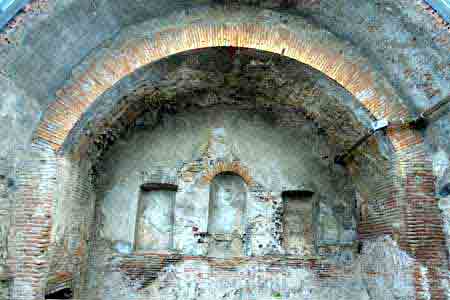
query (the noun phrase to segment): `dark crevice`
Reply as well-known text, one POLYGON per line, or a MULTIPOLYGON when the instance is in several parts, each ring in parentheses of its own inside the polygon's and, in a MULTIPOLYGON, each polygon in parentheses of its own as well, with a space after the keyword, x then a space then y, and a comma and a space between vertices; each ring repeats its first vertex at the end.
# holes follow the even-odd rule
POLYGON ((440 190, 439 193, 440 198, 441 197, 446 197, 450 195, 450 183, 445 184, 440 190))
POLYGON ((299 198, 309 198, 313 196, 314 194, 314 192, 309 190, 290 190, 286 191, 283 191, 282 193, 282 197, 299 198))
POLYGON ((66 288, 50 294, 49 294, 45 296, 45 299, 73 299, 73 293, 71 289, 67 288, 66 288))

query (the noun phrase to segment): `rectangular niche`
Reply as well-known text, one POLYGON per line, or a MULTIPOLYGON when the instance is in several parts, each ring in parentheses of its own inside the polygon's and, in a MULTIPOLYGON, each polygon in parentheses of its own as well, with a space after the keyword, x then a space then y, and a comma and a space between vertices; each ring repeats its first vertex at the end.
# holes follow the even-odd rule
POLYGON ((314 240, 313 217, 313 191, 294 190, 292 191, 286 191, 282 193, 283 205, 284 205, 283 222, 283 247, 288 255, 312 255, 314 252, 314 240))
POLYGON ((247 190, 246 184, 241 177, 232 173, 221 173, 214 178, 211 183, 210 190, 209 216, 208 225, 209 242, 208 253, 209 256, 224 258, 243 256, 243 246, 241 236, 243 232, 243 228, 245 221, 246 212, 247 190))
POLYGON ((135 241, 135 251, 169 250, 173 248, 174 214, 175 199, 177 188, 175 185, 165 184, 143 184, 141 188, 136 220, 135 241))

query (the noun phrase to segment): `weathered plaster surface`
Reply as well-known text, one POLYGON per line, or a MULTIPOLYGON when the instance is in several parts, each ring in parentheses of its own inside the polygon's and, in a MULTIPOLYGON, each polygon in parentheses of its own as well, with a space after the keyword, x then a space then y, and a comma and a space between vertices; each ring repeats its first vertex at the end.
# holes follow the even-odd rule
POLYGON ((136 230, 135 235, 135 250, 139 251, 167 249, 173 249, 173 211, 175 203, 175 191, 157 190, 152 191, 146 192, 141 191, 139 208, 135 226, 136 230))
MULTIPOLYGON (((106 285, 108 290, 116 300, 126 295, 132 299, 141 299, 141 297, 154 297, 158 299, 247 299, 297 299, 301 300, 336 299, 357 299, 366 300, 370 299, 361 280, 354 281, 350 278, 332 278, 340 282, 336 286, 327 286, 308 265, 301 267, 290 266, 282 262, 267 263, 254 261, 241 264, 230 270, 222 266, 220 261, 213 262, 193 261, 186 260, 181 263, 166 267, 151 284, 140 290, 137 294, 135 290, 142 286, 142 281, 134 281, 132 286, 126 286, 127 278, 115 272, 108 275, 108 282, 121 282, 122 289, 118 289, 110 284, 106 285)), ((345 273, 343 268, 339 271, 345 273)))
POLYGON ((414 284, 415 276, 415 259, 405 252, 399 249, 398 245, 389 237, 382 237, 375 240, 365 243, 360 257, 358 262, 360 265, 364 280, 368 290, 370 299, 400 299, 404 300, 411 299, 421 299, 416 297, 416 293, 414 284))
POLYGON ((207 260, 188 258, 177 260, 168 258, 162 265, 156 257, 135 255, 121 256, 116 255, 108 262, 104 288, 109 299, 119 299, 126 296, 130 299, 152 298, 159 299, 304 299, 312 300, 327 299, 378 299, 391 300, 431 299, 425 290, 416 299, 415 276, 422 276, 424 284, 429 280, 426 268, 417 263, 415 259, 400 249, 390 237, 381 237, 377 239, 364 242, 361 253, 353 259, 345 261, 319 260, 304 260, 300 258, 282 260, 273 257, 255 258, 240 261, 219 259, 207 260))
MULTIPOLYGON (((297 232, 307 238, 300 240, 302 250, 294 254, 307 259, 312 259, 320 252, 326 258, 330 251, 317 251, 323 247, 337 247, 336 255, 341 247, 352 249, 356 238, 352 186, 343 169, 322 160, 321 156, 328 147, 316 134, 316 127, 309 121, 298 127, 281 127, 276 118, 267 113, 252 113, 229 109, 225 105, 212 108, 182 112, 174 115, 163 113, 158 124, 152 130, 142 129, 117 142, 105 156, 100 168, 97 197, 101 214, 98 225, 100 229, 97 244, 92 250, 97 255, 105 255, 103 247, 110 247, 107 255, 132 255, 137 207, 139 197, 142 172, 152 173, 152 169, 176 170, 178 190, 176 194, 175 215, 174 250, 184 255, 212 257, 218 259, 267 255, 282 255, 286 253, 282 245, 283 200, 281 195, 284 190, 306 190, 315 192, 312 198, 316 212, 311 208, 304 211, 311 220, 318 219, 317 223, 313 222, 310 234, 297 232), (210 201, 215 195, 213 186, 218 184, 214 179, 217 172, 230 170, 234 168, 244 184, 246 193, 235 194, 241 196, 233 199, 247 203, 234 203, 240 207, 229 231, 226 226, 234 218, 233 209, 223 210, 225 219, 220 222, 220 213, 210 201), (212 221, 210 217, 219 217, 212 221), (279 147, 286 144, 290 147, 279 147), (230 162, 233 166, 228 168, 230 162)), ((120 278, 106 270, 108 277, 95 279, 105 287, 104 294, 119 296, 110 284, 120 278)), ((99 263, 94 267, 104 271, 107 266, 99 263)), ((291 297, 297 295, 294 288, 291 297)), ((351 249, 348 257, 353 257, 351 249)))
MULTIPOLYGON (((84 1, 34 1, 39 5, 31 10, 31 18, 26 17, 24 23, 9 29, 6 35, 1 34, 0 59, 0 120, 6 129, 0 133, 0 210, 1 247, 0 259, 4 261, 6 256, 5 247, 11 247, 11 240, 15 240, 15 229, 9 230, 11 204, 16 204, 15 188, 20 176, 16 176, 16 166, 20 166, 29 159, 27 149, 31 135, 44 107, 55 99, 54 94, 71 74, 83 70, 83 66, 74 69, 88 54, 93 53, 100 47, 106 49, 112 45, 108 41, 127 25, 154 19, 155 27, 167 27, 167 20, 163 16, 199 5, 210 5, 209 1, 140 1, 113 3, 109 1, 84 1), (5 232, 9 232, 10 238, 5 237, 5 232)), ((289 15, 299 14, 313 21, 318 27, 327 29, 341 39, 355 46, 368 60, 379 76, 384 76, 394 88, 387 98, 404 103, 408 111, 413 113, 423 110, 449 94, 449 34, 447 29, 435 25, 429 15, 423 13, 419 1, 331 1, 240 1, 257 7, 289 9, 289 15)), ((448 236, 449 204, 448 194, 450 150, 448 144, 450 115, 445 113, 433 120, 423 133, 433 164, 432 174, 436 176, 435 189, 421 188, 408 194, 404 202, 396 203, 391 189, 385 188, 387 180, 392 174, 392 150, 381 134, 369 142, 350 167, 358 192, 356 196, 360 204, 362 221, 360 228, 364 231, 372 225, 377 233, 387 229, 379 229, 378 219, 389 218, 396 222, 381 225, 391 227, 395 240, 404 228, 405 220, 398 220, 397 215, 386 216, 385 207, 400 205, 404 210, 406 201, 414 202, 414 208, 438 198, 448 236), (365 151, 371 148, 377 149, 375 156, 365 151), (379 147, 384 147, 385 151, 379 156, 379 147), (422 199, 425 193, 431 199, 422 199)), ((61 206, 55 206, 55 223, 52 229, 53 244, 48 253, 43 256, 57 253, 49 269, 76 273, 87 266, 75 267, 86 256, 89 216, 93 209, 93 198, 88 201, 89 188, 83 191, 89 168, 71 166, 61 166, 67 186, 62 188, 62 197, 55 200, 61 206), (56 257, 67 258, 58 261, 56 257), (70 185, 72 179, 78 181, 70 185), (75 202, 82 198, 86 201, 75 202)), ((411 299, 413 285, 420 299, 430 299, 435 287, 436 268, 423 265, 414 266, 416 283, 411 283, 409 275, 389 275, 387 279, 381 275, 371 284, 373 295, 381 296, 383 292, 387 298, 411 299), (401 289, 392 282, 402 282, 401 289), (383 291, 382 286, 387 286, 389 291, 383 291)), ((336 121, 333 111, 341 105, 332 106, 324 105, 313 106, 317 97, 313 95, 302 106, 311 108, 307 112, 327 130, 327 143, 333 143, 333 131, 336 143, 341 146, 354 140, 363 131, 358 125, 346 131, 339 127, 348 122, 336 121)), ((116 216, 117 210, 128 211, 137 210, 136 203, 139 179, 132 167, 122 169, 130 171, 132 183, 124 181, 116 184, 107 197, 118 200, 110 207, 103 207, 105 215, 116 216)), ((132 252, 134 215, 130 217, 117 216, 117 234, 109 224, 101 234, 114 237, 112 246, 120 252, 132 252)), ((329 206, 319 203, 321 224, 328 229, 320 234, 322 240, 335 240, 336 235, 350 241, 354 231, 338 229, 339 220, 332 213, 342 210, 342 205, 329 206)), ((281 175, 263 177, 272 169, 279 169, 281 173, 297 174, 297 179, 310 175, 288 168, 281 163, 273 165, 269 162, 262 167, 261 176, 252 179, 271 190, 278 202, 280 195, 272 191, 274 177, 288 187, 292 182, 281 175)), ((170 79, 154 78, 156 82, 160 81, 176 88, 165 87, 164 93, 177 91, 177 82, 183 82, 184 93, 190 89, 186 86, 202 86, 199 82, 207 81, 205 74, 215 76, 219 73, 199 73, 192 77, 191 69, 174 73, 179 74, 170 79)), ((179 166, 172 159, 189 161, 199 147, 192 147, 172 156, 156 155, 146 158, 150 161, 161 162, 171 170, 179 166)), ((427 169, 415 174, 415 167, 400 169, 400 175, 407 171, 407 178, 394 178, 395 186, 399 190, 408 185, 419 184, 427 169)), ((268 215, 280 218, 269 209, 270 214, 254 216, 255 227, 250 228, 255 236, 261 235, 263 240, 272 240, 273 236, 266 236, 267 228, 257 225, 266 223, 268 215)), ((198 223, 198 231, 208 226, 205 216, 196 219, 193 211, 206 209, 205 202, 200 201, 181 212, 198 223)), ((385 262, 382 257, 398 257, 403 262, 401 251, 396 249, 385 255, 379 254, 382 273, 396 273, 385 265, 397 265, 388 258, 385 262)), ((52 197, 45 194, 46 182, 40 182, 39 175, 49 175, 48 180, 53 181, 53 177, 41 170, 31 174, 24 174, 39 184, 43 191, 29 194, 35 197, 52 197)), ((194 238, 182 240, 182 247, 197 254, 207 253, 207 247, 195 245, 194 238)), ((254 84, 235 85, 237 79, 243 79, 239 76, 224 76, 227 83, 222 88, 241 92, 240 88, 254 84)), ((335 154, 332 147, 319 146, 320 155, 312 156, 316 161, 335 154)), ((19 284, 16 288, 25 299, 30 299, 31 282, 19 284)), ((288 98, 286 93, 271 94, 272 82, 268 82, 264 95, 267 99, 288 98)), ((309 156, 305 154, 305 163, 313 173, 327 174, 329 167, 318 168, 308 165, 309 156)), ((407 152, 396 162, 400 167, 410 163, 411 157, 407 152)), ((38 265, 43 264, 40 259, 42 246, 32 247, 37 254, 32 261, 38 265)), ((276 148, 261 147, 270 156, 283 154, 276 148)), ((421 235, 421 227, 414 223, 423 213, 417 209, 411 228, 420 228, 416 230, 421 235)), ((279 84, 285 92, 287 85, 302 89, 307 86, 296 86, 291 80, 279 84)), ((347 105, 358 117, 366 113, 357 106, 347 105)), ((291 17, 283 10, 279 18, 289 26, 291 17)), ((191 223, 179 232, 184 236, 192 235, 191 223)), ((48 203, 36 209, 36 214, 41 218, 45 213, 48 203)), ((249 162, 249 167, 257 162, 241 151, 239 155, 249 162)), ((304 147, 286 155, 292 158, 309 146, 304 147)), ((401 270, 409 274, 409 263, 402 262, 401 270)), ((259 249, 259 240, 251 240, 251 249, 259 249)), ((253 141, 253 136, 238 136, 237 140, 253 141)), ((146 167, 146 162, 137 159, 129 149, 129 156, 146 167)), ((349 251, 338 248, 336 252, 341 253, 344 261, 349 251)), ((285 145, 292 142, 275 138, 273 142, 285 145)), ((197 190, 204 199, 208 198, 209 192, 197 190)), ((424 217, 424 223, 429 224, 435 222, 433 218, 424 217)), ((200 145, 204 139, 197 139, 193 135, 189 137, 200 145)), ((7 282, 2 282, 1 293, 5 294, 7 282)), ((334 246, 330 244, 330 249, 321 248, 318 253, 326 253, 334 246)), ((324 187, 326 195, 333 194, 334 190, 324 187)), ((416 253, 414 249, 407 249, 420 258, 423 252, 416 253)), ((31 230, 46 232, 40 225, 31 230)), ((217 95, 207 95, 204 99, 217 99, 217 95)), ((95 257, 91 257, 90 266, 96 266, 95 257)), ((130 90, 124 89, 116 93, 129 94, 130 90)), ((112 182, 122 176, 113 173, 112 182)), ((362 293, 352 297, 363 298, 367 296, 362 293)), ((147 117, 154 125, 154 115, 147 117)), ((283 73, 287 65, 282 65, 279 69, 283 73)), ((176 141, 184 138, 174 134, 176 141)), ((272 140, 272 136, 264 135, 267 140, 272 140)), ((76 278, 76 282, 83 282, 83 278, 76 278)), ((34 208, 29 208, 29 213, 34 214, 34 208)), ((105 103, 105 112, 111 103, 105 103)), ((266 252, 264 244, 260 253, 266 252)), ((275 78, 281 73, 273 72, 275 78)), ((137 85, 129 84, 131 90, 137 85)), ((288 117, 285 123, 292 123, 288 117)), ((328 84, 322 91, 330 88, 328 84)), ((19 231, 17 240, 21 241, 19 231)), ((322 183, 313 187, 322 187, 322 183)), ((12 250, 10 256, 16 255, 12 250)), ((251 70, 247 73, 258 73, 251 70)))
MULTIPOLYGON (((212 162, 218 159, 232 162, 237 160, 248 169, 251 179, 267 192, 267 197, 276 197, 281 204, 281 194, 282 190, 314 189, 325 198, 329 195, 334 195, 331 203, 321 204, 334 207, 340 204, 351 210, 352 195, 347 193, 350 182, 341 175, 344 171, 331 166, 336 174, 320 171, 330 167, 327 163, 322 163, 318 150, 322 142, 314 136, 314 128, 307 124, 302 128, 281 128, 276 126, 276 120, 264 119, 270 116, 248 114, 244 112, 240 113, 235 111, 223 112, 225 108, 205 110, 200 114, 184 112, 171 117, 165 115, 161 123, 152 131, 141 130, 125 141, 119 141, 113 152, 109 153, 102 167, 100 194, 103 199, 103 212, 105 216, 103 227, 105 238, 132 242, 134 234, 134 217, 139 191, 139 173, 162 164, 175 169, 184 164, 195 172, 194 165, 188 166, 198 159, 205 159, 202 153, 209 146, 208 159, 212 162), (221 152, 213 151, 215 146, 211 141, 211 131, 219 129, 225 134, 220 144, 221 152), (278 147, 288 143, 291 147, 278 147), (336 186, 340 186, 341 190, 335 190, 336 186), (317 174, 317 178, 310 175, 317 174)), ((208 216, 209 189, 204 187, 194 173, 184 173, 177 197, 177 203, 184 206, 177 209, 175 218, 184 218, 178 214, 183 212, 190 214, 187 202, 195 199, 192 210, 193 220, 183 220, 192 232, 192 226, 197 226, 200 232, 206 232, 207 220, 200 220, 202 215, 208 216)), ((270 217, 271 206, 260 202, 249 202, 247 212, 249 218, 270 217)), ((200 163, 197 167, 200 174, 202 168, 208 168, 200 163)), ((323 209, 324 216, 333 212, 323 209)), ((330 236, 330 241, 337 238, 330 236)), ((179 238, 185 238, 182 234, 179 238)))

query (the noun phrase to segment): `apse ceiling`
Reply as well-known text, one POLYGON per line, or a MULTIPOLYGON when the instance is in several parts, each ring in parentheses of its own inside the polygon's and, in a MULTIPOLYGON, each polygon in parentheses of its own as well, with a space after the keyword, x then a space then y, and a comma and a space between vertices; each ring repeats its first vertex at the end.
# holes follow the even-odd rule
POLYGON ((141 127, 151 128, 154 124, 144 114, 156 113, 161 109, 175 113, 189 107, 206 107, 217 104, 227 104, 249 110, 270 112, 275 115, 290 114, 295 118, 312 120, 323 134, 340 150, 348 148, 371 128, 371 119, 368 113, 353 96, 335 82, 319 72, 294 60, 278 55, 252 49, 223 47, 203 49, 181 53, 142 68, 118 82, 114 87, 102 95, 83 116, 72 131, 63 148, 66 151, 91 144, 96 145, 96 149, 89 149, 97 155, 130 128, 141 127))

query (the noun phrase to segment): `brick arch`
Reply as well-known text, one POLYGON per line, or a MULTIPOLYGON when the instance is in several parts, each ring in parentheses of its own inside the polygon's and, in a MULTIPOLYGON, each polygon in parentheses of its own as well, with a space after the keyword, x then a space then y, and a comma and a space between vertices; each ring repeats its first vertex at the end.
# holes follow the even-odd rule
POLYGON ((202 184, 210 184, 215 177, 221 174, 228 173, 234 174, 242 178, 245 183, 249 186, 254 186, 254 181, 250 174, 249 170, 244 166, 243 166, 237 161, 229 163, 219 161, 207 170, 206 174, 202 178, 202 184))
MULTIPOLYGON (((382 84, 368 61, 349 46, 326 32, 315 27, 296 17, 292 17, 288 20, 281 20, 279 15, 265 11, 257 12, 250 12, 218 10, 206 10, 197 15, 183 14, 168 19, 177 21, 178 26, 166 27, 152 23, 145 23, 122 32, 110 45, 106 46, 87 58, 64 87, 56 93, 56 99, 48 108, 34 135, 32 147, 38 151, 54 153, 59 150, 81 116, 96 99, 122 78, 141 67, 171 55, 185 51, 210 47, 227 46, 251 48, 281 54, 317 69, 340 84, 358 99, 376 119, 386 118, 390 120, 408 116, 407 108, 399 104, 392 88, 382 84)), ((396 156, 392 181, 397 181, 391 192, 392 199, 386 199, 386 205, 390 205, 398 212, 403 224, 400 244, 421 261, 431 266, 433 299, 440 299, 441 291, 438 284, 440 280, 436 267, 440 262, 442 235, 442 228, 434 226, 440 219, 434 197, 432 171, 423 144, 421 135, 407 128, 388 130, 388 136, 395 150, 396 156), (397 191, 394 187, 405 186, 397 191), (416 241, 423 238, 424 243, 416 241)), ((371 229, 378 234, 390 234, 390 224, 376 225, 371 229)), ((46 231, 32 233, 46 239, 46 231)), ((47 205, 46 209, 51 215, 51 205, 47 205)), ((41 282, 41 277, 33 278, 37 282, 41 282)), ((34 259, 40 255, 28 254, 34 259)), ((16 229, 26 231, 26 223, 24 228, 16 229)), ((52 199, 43 194, 42 198, 52 199)), ((32 204, 33 200, 24 200, 32 204)), ((26 280, 23 276, 18 280, 26 280)))
POLYGON ((205 12, 206 16, 201 23, 188 22, 182 26, 163 28, 155 31, 144 24, 121 34, 115 41, 113 47, 99 50, 98 53, 87 59, 67 84, 56 93, 56 99, 49 107, 34 136, 33 145, 37 148, 58 150, 81 115, 103 93, 124 77, 141 67, 171 55, 186 51, 210 47, 227 46, 249 48, 280 54, 315 68, 337 82, 353 95, 377 118, 395 118, 408 115, 407 109, 399 105, 392 88, 380 85, 373 69, 365 58, 356 53, 355 49, 338 40, 329 33, 318 29, 307 23, 293 19, 291 26, 280 22, 278 15, 267 16, 267 12, 251 13, 250 21, 242 20, 242 12, 220 11, 219 21, 215 20, 215 10, 205 12))

